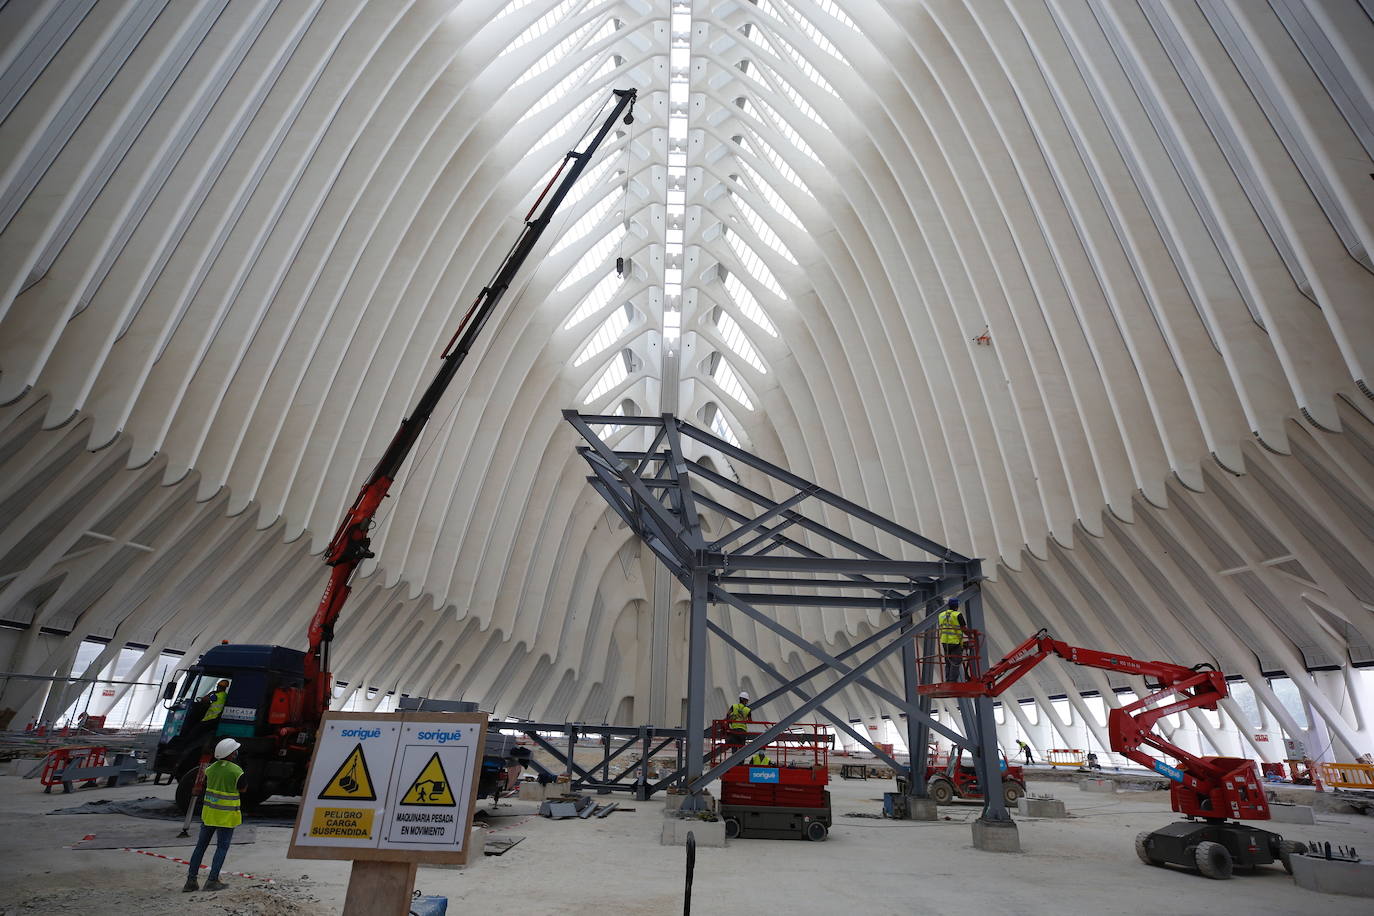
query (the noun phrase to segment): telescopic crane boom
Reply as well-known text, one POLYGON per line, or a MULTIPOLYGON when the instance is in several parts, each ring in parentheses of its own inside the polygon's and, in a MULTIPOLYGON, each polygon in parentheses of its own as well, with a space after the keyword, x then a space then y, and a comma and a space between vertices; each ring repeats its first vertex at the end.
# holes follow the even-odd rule
POLYGON ((316 723, 328 707, 332 677, 328 669, 328 651, 334 627, 350 591, 349 580, 360 563, 374 555, 370 548, 370 531, 378 508, 419 439, 424 428, 486 324, 563 201, 619 118, 632 123, 636 89, 613 90, 614 107, 582 150, 571 149, 524 219, 524 226, 489 285, 483 287, 441 356, 441 365, 409 416, 405 418, 338 528, 324 556, 331 569, 330 578, 308 630, 309 647, 306 653, 303 720, 316 723))

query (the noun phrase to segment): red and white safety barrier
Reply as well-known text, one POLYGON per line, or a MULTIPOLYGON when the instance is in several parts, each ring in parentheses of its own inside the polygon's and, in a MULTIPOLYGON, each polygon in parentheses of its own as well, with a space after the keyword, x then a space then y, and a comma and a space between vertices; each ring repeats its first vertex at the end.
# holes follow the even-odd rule
MULTIPOLYGON (((157 853, 146 850, 125 847, 124 851, 136 853, 172 861, 181 865, 190 866, 189 860, 157 853)), ((273 879, 240 872, 228 872, 224 874, 247 879, 264 881, 266 883, 276 883, 273 879)), ((209 865, 201 864, 200 869, 208 869, 209 865)))

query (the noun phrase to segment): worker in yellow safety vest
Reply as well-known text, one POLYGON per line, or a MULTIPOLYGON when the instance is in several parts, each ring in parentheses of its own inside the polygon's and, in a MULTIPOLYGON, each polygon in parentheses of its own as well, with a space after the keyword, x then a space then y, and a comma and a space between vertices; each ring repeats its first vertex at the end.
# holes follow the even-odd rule
POLYGON ((758 767, 773 767, 775 764, 768 756, 761 751, 759 751, 752 756, 748 761, 748 765, 758 767))
POLYGON ((227 704, 227 692, 231 682, 227 679, 221 679, 213 691, 200 699, 209 702, 201 722, 210 722, 221 717, 227 704))
POLYGON ((958 599, 950 599, 946 609, 939 614, 937 626, 941 650, 944 658, 945 680, 949 682, 964 680, 961 670, 964 654, 963 649, 965 638, 964 627, 966 626, 958 599))
POLYGON ((742 689, 739 694, 738 701, 730 706, 726 713, 727 727, 726 743, 731 746, 743 746, 747 741, 748 728, 747 724, 751 716, 751 709, 749 705, 749 694, 742 689))
POLYGON ((241 822, 240 797, 244 787, 244 770, 234 762, 241 744, 231 738, 224 738, 214 748, 215 761, 205 769, 205 788, 201 814, 202 824, 194 851, 189 862, 188 874, 183 892, 198 891, 197 877, 203 857, 212 838, 217 842, 204 891, 224 890, 226 886, 220 879, 220 874, 232 840, 233 831, 241 822))

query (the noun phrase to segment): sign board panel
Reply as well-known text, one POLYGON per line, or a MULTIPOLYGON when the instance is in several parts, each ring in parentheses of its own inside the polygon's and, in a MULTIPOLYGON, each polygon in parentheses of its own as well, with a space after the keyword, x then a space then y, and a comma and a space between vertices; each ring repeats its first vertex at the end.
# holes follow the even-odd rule
POLYGON ((780 783, 779 772, 776 768, 764 767, 749 767, 749 781, 752 783, 780 783))
POLYGON ((465 864, 485 735, 486 716, 479 713, 406 712, 389 714, 327 713, 321 726, 288 856, 302 858, 362 859, 440 864, 465 864))

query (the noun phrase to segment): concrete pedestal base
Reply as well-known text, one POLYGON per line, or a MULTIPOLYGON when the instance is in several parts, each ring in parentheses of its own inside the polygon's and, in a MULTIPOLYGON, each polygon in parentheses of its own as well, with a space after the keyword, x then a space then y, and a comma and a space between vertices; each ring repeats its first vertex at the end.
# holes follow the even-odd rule
POLYGON ((682 795, 669 795, 665 797, 665 815, 683 809, 692 810, 695 806, 695 810, 707 810, 713 812, 717 810, 717 800, 708 793, 702 793, 691 803, 686 802, 692 796, 682 795))
POLYGON ((976 850, 997 852, 1021 852, 1018 829, 1014 821, 990 821, 980 818, 973 822, 972 829, 973 845, 976 850))
POLYGON ((1354 863, 1318 859, 1303 855, 1292 856, 1291 861, 1294 881, 1297 885, 1306 889, 1324 893, 1374 898, 1374 864, 1364 862, 1354 863))
POLYGON ((1088 778, 1079 781, 1079 788, 1083 791, 1087 792, 1111 794, 1116 792, 1116 784, 1113 780, 1098 778, 1088 778))
POLYGON ((667 846, 685 846, 689 831, 693 834, 697 847, 726 847, 725 825, 723 821, 706 821, 668 816, 663 819, 660 844, 667 846))
POLYGON ((542 801, 560 796, 567 788, 554 784, 542 785, 537 782, 522 782, 519 787, 518 798, 522 800, 535 801, 542 801))
POLYGON ((909 797, 908 802, 908 815, 907 819, 921 821, 933 821, 938 820, 938 806, 931 798, 909 797))
POLYGON ((1063 801, 1056 799, 1023 797, 1018 800, 1018 813, 1025 817, 1062 818, 1067 816, 1066 806, 1063 801))
POLYGON ((1315 824, 1314 811, 1313 806, 1305 805, 1270 804, 1270 810, 1271 820, 1278 823, 1309 825, 1315 824))

